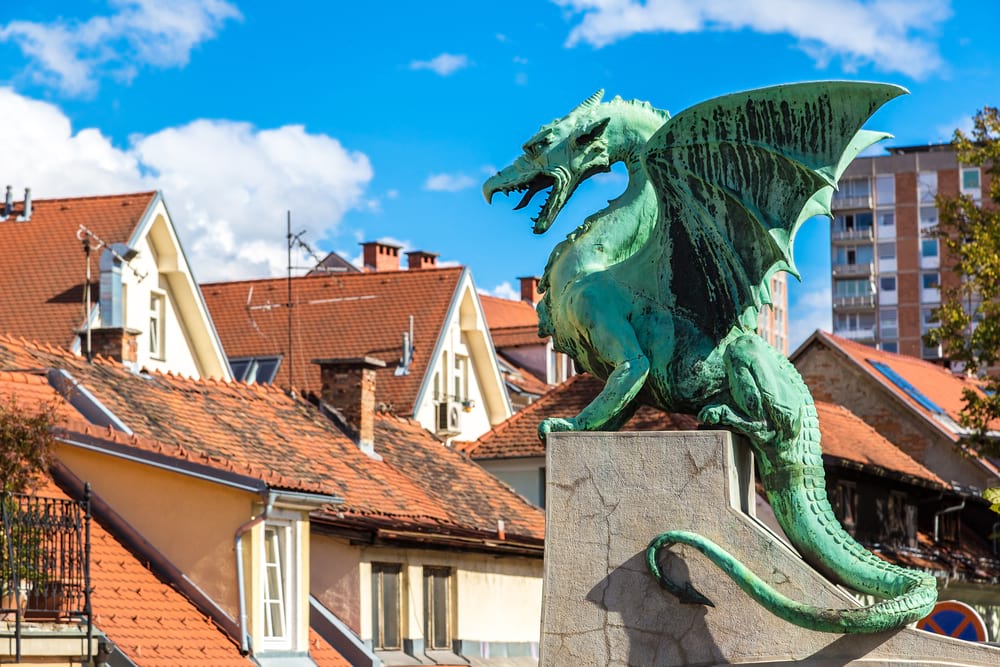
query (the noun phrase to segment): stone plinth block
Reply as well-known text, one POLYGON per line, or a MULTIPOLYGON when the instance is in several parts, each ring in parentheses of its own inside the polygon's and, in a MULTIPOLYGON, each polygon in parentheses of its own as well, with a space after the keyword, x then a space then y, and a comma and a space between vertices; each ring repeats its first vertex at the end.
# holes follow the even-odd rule
POLYGON ((547 522, 541 664, 546 667, 609 665, 647 667, 675 665, 766 664, 851 665, 899 665, 1000 666, 1000 650, 909 629, 871 635, 840 635, 816 632, 794 626, 768 613, 695 549, 675 546, 664 564, 674 581, 689 580, 717 606, 683 605, 660 588, 645 566, 644 553, 649 541, 666 530, 685 529, 698 532, 719 543, 787 597, 819 606, 842 608, 857 604, 815 571, 753 515, 752 465, 748 447, 725 431, 651 433, 556 433, 549 436, 547 451, 547 522))

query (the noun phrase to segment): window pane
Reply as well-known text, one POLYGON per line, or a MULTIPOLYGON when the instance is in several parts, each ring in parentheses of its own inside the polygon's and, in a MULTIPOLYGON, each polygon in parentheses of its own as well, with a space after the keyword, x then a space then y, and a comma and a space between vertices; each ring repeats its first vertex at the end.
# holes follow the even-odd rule
POLYGON ((880 212, 878 215, 878 224, 881 226, 894 226, 894 212, 880 212))
POLYGON ((449 611, 449 600, 450 570, 443 568, 425 568, 424 572, 425 618, 425 637, 430 648, 445 649, 450 648, 449 611))
POLYGON ((884 291, 896 291, 896 278, 892 276, 880 278, 880 289, 884 291))
POLYGON ((894 189, 895 187, 893 175, 880 175, 876 177, 876 190, 877 204, 879 207, 894 204, 894 189))
POLYGON ((938 288, 940 281, 938 273, 934 272, 935 273, 922 273, 922 284, 924 289, 931 289, 938 288))
POLYGON ((282 638, 286 636, 286 612, 285 605, 286 593, 285 589, 284 552, 287 547, 288 529, 283 527, 273 526, 266 526, 264 540, 265 551, 264 614, 264 636, 270 638, 282 638))
POLYGON ((933 203, 935 197, 937 193, 938 182, 937 181, 937 172, 919 172, 918 177, 918 191, 919 201, 923 203, 933 203))
POLYGON ((878 256, 880 260, 890 260, 895 259, 896 255, 895 242, 878 243, 878 256))
POLYGON ((963 169, 962 174, 962 189, 975 189, 980 188, 980 172, 978 168, 974 168, 972 169, 963 169))
POLYGON ((938 222, 938 213, 936 207, 930 206, 922 206, 919 213, 920 217, 920 225, 925 228, 937 226, 938 222))
POLYGON ((937 239, 925 239, 921 241, 922 257, 936 257, 938 254, 938 243, 937 239))

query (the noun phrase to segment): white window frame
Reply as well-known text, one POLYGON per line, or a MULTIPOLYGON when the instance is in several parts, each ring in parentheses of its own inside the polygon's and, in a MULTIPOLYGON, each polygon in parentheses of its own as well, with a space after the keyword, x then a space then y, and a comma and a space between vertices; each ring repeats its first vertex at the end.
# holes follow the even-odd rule
POLYGON ((166 293, 159 290, 150 290, 149 322, 149 346, 148 350, 151 357, 158 360, 164 360, 166 356, 166 318, 167 304, 166 293))
POLYGON ((300 545, 297 517, 290 513, 272 512, 260 531, 259 553, 260 557, 260 633, 262 651, 293 651, 298 648, 299 626, 299 605, 301 598, 300 545), (272 625, 272 618, 268 609, 270 605, 278 605, 283 626, 278 632, 272 625), (279 576, 280 591, 271 591, 269 575, 277 567, 279 576), (277 545, 276 558, 272 563, 268 547, 269 543, 277 545))

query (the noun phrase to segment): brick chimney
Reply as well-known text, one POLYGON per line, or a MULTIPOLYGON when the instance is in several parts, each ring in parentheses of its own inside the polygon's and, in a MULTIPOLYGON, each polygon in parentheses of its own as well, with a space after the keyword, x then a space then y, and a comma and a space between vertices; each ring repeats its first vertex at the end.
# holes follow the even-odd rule
POLYGON ((369 241, 361 244, 363 248, 363 264, 365 270, 378 272, 383 271, 394 271, 399 270, 400 266, 399 252, 401 247, 386 243, 375 241, 369 241))
POLYGON ((353 432, 359 448, 369 455, 376 456, 374 448, 374 426, 376 402, 376 371, 387 366, 384 361, 368 356, 355 358, 314 359, 313 362, 321 367, 321 399, 329 406, 335 409, 353 432))
POLYGON ((127 365, 136 364, 138 360, 138 336, 141 332, 139 330, 122 327, 102 327, 90 329, 90 354, 88 355, 87 341, 88 335, 87 330, 79 331, 82 353, 89 358, 98 355, 113 359, 127 365))
POLYGON ((439 254, 418 250, 406 253, 408 264, 408 270, 414 270, 432 268, 436 267, 439 254))
POLYGON ((542 299, 538 289, 540 278, 536 276, 526 276, 524 277, 519 277, 520 285, 521 300, 529 303, 534 306, 542 299))

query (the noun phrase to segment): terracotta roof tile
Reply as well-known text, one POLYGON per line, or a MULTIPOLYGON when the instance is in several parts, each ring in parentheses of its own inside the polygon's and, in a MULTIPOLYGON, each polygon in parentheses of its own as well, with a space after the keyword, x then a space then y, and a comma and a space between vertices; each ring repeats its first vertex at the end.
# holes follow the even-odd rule
MULTIPOLYGON (((237 645, 186 598, 167 583, 160 580, 98 522, 91 523, 91 560, 92 604, 95 627, 109 637, 119 649, 140 667, 174 667, 181 664, 202 664, 223 667, 255 664, 251 659, 241 656, 237 645)), ((45 496, 67 498, 66 494, 50 480, 38 493, 45 496)))
POLYGON ((537 332, 538 318, 534 307, 530 303, 496 297, 484 294, 479 294, 487 324, 491 330, 525 327, 533 327, 537 332))
POLYGON ((820 425, 821 439, 824 454, 869 466, 873 466, 928 481, 941 486, 948 486, 944 481, 882 436, 869 425, 844 407, 817 400, 816 405, 820 425))
POLYGON ((551 386, 508 358, 501 354, 497 354, 501 359, 501 371, 504 381, 512 385, 522 392, 539 396, 550 390, 551 386))
MULTIPOLYGON (((108 243, 127 242, 156 196, 154 191, 133 194, 59 199, 34 199, 31 220, 18 222, 14 219, 23 212, 19 201, 13 215, 0 223, 0 242, 4 249, 4 258, 0 266, 0 332, 67 346, 73 343, 76 330, 83 322, 83 287, 85 280, 85 256, 77 232, 82 224, 108 243)), ((93 283, 92 293, 94 304, 98 299, 97 288, 100 254, 97 250, 91 256, 93 283)))
POLYGON ((351 667, 350 663, 340 654, 313 629, 310 626, 309 637, 309 655, 318 667, 351 667))
MULTIPOLYGON (((293 278, 293 358, 295 387, 320 393, 320 368, 311 361, 318 358, 351 358, 369 356, 385 360, 387 367, 377 372, 377 401, 391 406, 398 414, 411 414, 432 353, 464 269, 459 267, 413 271, 393 271, 312 276, 293 278), (408 331, 410 315, 414 317, 415 351, 409 375, 395 376, 394 371, 402 352, 402 333, 408 331)), ((286 354, 288 345, 287 280, 282 278, 201 285, 203 295, 227 355, 232 358, 286 354)), ((287 357, 279 368, 274 385, 289 386, 287 357)))
POLYGON ((209 380, 191 380, 168 374, 135 374, 114 361, 98 358, 92 363, 62 350, 25 343, 0 335, 0 368, 61 368, 68 372, 135 433, 134 437, 90 426, 90 434, 127 446, 261 479, 272 487, 318 492, 344 498, 334 511, 365 517, 385 517, 396 524, 422 530, 439 525, 474 532, 495 533, 497 519, 504 519, 508 534, 541 541, 543 531, 541 512, 468 459, 443 445, 413 421, 382 414, 376 421, 376 450, 384 458, 380 462, 366 455, 314 406, 275 387, 209 380))
MULTIPOLYGON (((544 445, 537 436, 537 427, 541 420, 550 417, 576 416, 599 392, 603 383, 588 374, 579 374, 569 379, 482 436, 475 442, 456 444, 473 458, 482 460, 544 456, 544 445)), ((622 430, 673 430, 692 429, 697 427, 697 420, 689 415, 669 414, 648 406, 641 406, 622 430)))
MULTIPOLYGON (((537 426, 543 418, 574 416, 590 403, 604 385, 587 373, 573 377, 490 431, 474 442, 458 443, 457 447, 475 459, 483 460, 545 456, 544 444, 537 437, 537 426)), ((822 445, 826 455, 888 470, 944 485, 941 479, 876 432, 867 424, 844 408, 827 403, 817 402, 822 445)), ((692 430, 698 427, 698 421, 691 415, 670 414, 649 406, 642 406, 622 429, 627 431, 692 430)))

